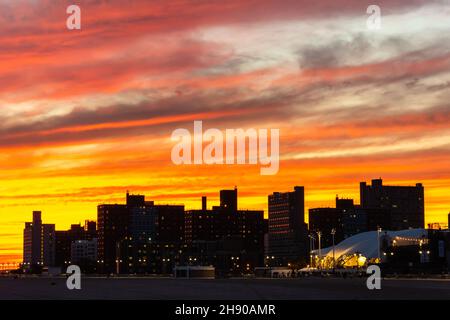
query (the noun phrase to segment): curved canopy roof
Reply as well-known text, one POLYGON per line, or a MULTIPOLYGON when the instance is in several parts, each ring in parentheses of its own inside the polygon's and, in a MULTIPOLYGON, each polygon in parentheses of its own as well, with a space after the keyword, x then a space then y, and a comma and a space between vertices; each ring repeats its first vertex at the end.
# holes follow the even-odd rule
MULTIPOLYGON (((335 257, 337 258, 343 255, 350 255, 358 252, 367 258, 377 258, 378 254, 377 231, 369 231, 357 234, 344 240, 335 246, 335 257)), ((416 239, 420 239, 427 236, 427 231, 424 229, 407 229, 409 230, 391 231, 381 231, 380 237, 387 237, 390 239, 401 238, 413 240, 416 239)), ((321 249, 321 256, 324 257, 326 256, 333 257, 333 248, 331 247, 321 249)), ((314 250, 313 253, 318 255, 318 250, 314 250)))

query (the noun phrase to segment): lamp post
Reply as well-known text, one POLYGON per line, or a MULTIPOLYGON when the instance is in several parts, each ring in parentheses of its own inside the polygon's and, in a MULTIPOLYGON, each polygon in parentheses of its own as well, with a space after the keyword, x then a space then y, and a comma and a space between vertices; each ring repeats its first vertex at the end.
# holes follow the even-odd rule
POLYGON ((378 227, 377 230, 377 241, 378 247, 377 245, 378 255, 378 261, 380 264, 381 260, 381 253, 380 238, 380 234, 382 230, 381 227, 378 227))
POLYGON ((312 269, 313 262, 312 264, 313 260, 313 255, 312 253, 314 249, 314 241, 315 239, 313 234, 309 234, 308 236, 310 240, 310 266, 312 269))
POLYGON ((424 256, 422 248, 423 243, 423 239, 422 238, 419 242, 419 249, 420 259, 420 263, 423 263, 424 261, 424 256))
POLYGON ((332 238, 333 254, 333 274, 335 271, 335 237, 336 229, 334 228, 332 228, 331 232, 332 238))
POLYGON ((319 267, 321 267, 321 235, 322 235, 320 231, 317 232, 318 238, 318 247, 319 263, 319 267))
POLYGON ((273 261, 275 260, 275 256, 269 256, 269 254, 266 258, 267 262, 267 265, 269 268, 270 277, 272 277, 273 261))

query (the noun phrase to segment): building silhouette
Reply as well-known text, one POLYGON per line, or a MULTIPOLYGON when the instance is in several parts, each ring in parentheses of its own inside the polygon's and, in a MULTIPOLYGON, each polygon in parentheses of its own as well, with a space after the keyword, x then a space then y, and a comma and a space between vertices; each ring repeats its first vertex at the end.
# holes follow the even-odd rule
MULTIPOLYGON (((320 240, 320 244, 321 248, 327 247, 332 245, 333 236, 332 235, 333 228, 335 232, 335 243, 341 242, 344 238, 344 227, 343 223, 344 215, 344 211, 349 209, 333 208, 327 207, 329 208, 315 208, 309 209, 309 230, 312 235, 316 237, 318 242, 318 237, 317 233, 320 232, 321 233, 320 240)), ((319 245, 317 241, 317 246, 319 245)))
POLYGON ((97 239, 96 221, 92 221, 86 220, 83 228, 80 224, 72 224, 69 230, 55 230, 55 266, 61 267, 65 267, 73 263, 72 254, 72 243, 76 241, 85 240, 89 241, 90 240, 97 239))
POLYGON ((144 195, 131 195, 127 193, 126 207, 128 219, 128 226, 126 235, 117 241, 116 246, 116 250, 114 259, 116 264, 115 273, 170 273, 173 268, 179 261, 184 249, 184 239, 185 235, 184 222, 184 205, 155 205, 153 201, 146 201, 144 195))
POLYGON ((220 190, 220 208, 224 209, 228 209, 235 212, 238 210, 237 188, 236 187, 232 190, 220 190))
POLYGON ((116 271, 116 253, 118 242, 125 238, 128 234, 129 212, 126 205, 122 204, 102 204, 97 207, 98 241, 98 248, 99 270, 106 273, 112 273, 116 271))
POLYGON ((70 264, 75 264, 79 266, 83 272, 96 272, 97 261, 98 259, 97 252, 98 250, 97 245, 98 243, 97 238, 94 238, 90 240, 85 239, 81 240, 76 240, 71 242, 71 247, 70 254, 71 252, 70 260, 70 264))
POLYGON ((304 220, 304 187, 296 186, 292 192, 276 192, 268 196, 268 214, 269 218, 268 223, 268 256, 266 256, 266 263, 271 266, 278 265, 298 264, 306 259, 308 249, 307 244, 307 226, 304 220))
POLYGON ((207 209, 207 198, 202 196, 202 209, 185 211, 185 235, 188 253, 186 259, 189 264, 206 265, 214 265, 219 274, 231 274, 252 273, 255 267, 262 265, 264 254, 264 237, 265 231, 264 212, 257 210, 238 210, 237 188, 230 190, 220 190, 220 205, 207 209))
POLYGON ((25 222, 24 235, 23 262, 27 269, 32 269, 53 266, 55 262, 55 224, 43 224, 41 218, 41 211, 33 211, 33 222, 25 222))
POLYGON ((24 230, 24 243, 23 260, 26 265, 36 265, 40 264, 42 260, 41 247, 42 222, 41 217, 41 211, 33 211, 33 218, 32 222, 26 222, 24 230))
POLYGON ((364 182, 360 182, 360 190, 361 208, 366 209, 378 209, 385 210, 386 216, 384 220, 389 230, 399 230, 411 228, 424 228, 424 189, 421 183, 418 183, 414 186, 384 186, 382 179, 373 179, 371 186, 364 182))
MULTIPOLYGON (((304 187, 296 186, 289 192, 275 192, 268 196, 268 220, 264 219, 264 212, 260 210, 243 210, 238 207, 238 189, 219 190, 220 202, 218 206, 208 207, 206 195, 201 198, 201 209, 185 210, 184 205, 162 205, 146 200, 144 195, 126 193, 126 204, 100 204, 97 208, 97 221, 85 221, 84 225, 72 224, 69 230, 55 230, 55 224, 43 224, 40 211, 33 211, 33 222, 25 222, 23 259, 25 269, 40 271, 43 267, 55 266, 64 267, 74 263, 80 265, 83 272, 138 274, 169 274, 177 266, 214 266, 218 275, 240 275, 254 272, 256 267, 267 266, 301 267, 308 263, 308 250, 317 248, 319 231, 322 248, 331 246, 333 241, 337 243, 356 234, 381 228, 385 230, 396 230, 412 228, 423 228, 424 216, 424 190, 420 182, 414 186, 384 186, 381 179, 375 179, 370 186, 364 182, 360 182, 361 205, 355 204, 353 199, 343 199, 336 196, 335 208, 309 208, 309 229, 305 222, 304 187)), ((440 233, 436 233, 436 252, 440 252, 443 241, 440 233)))
POLYGON ((390 215, 389 210, 382 208, 363 208, 359 205, 355 205, 353 209, 347 209, 343 212, 342 216, 343 238, 347 238, 359 233, 368 231, 372 231, 376 230, 380 228, 384 230, 390 230, 390 221, 389 217, 390 215))
POLYGON ((319 208, 313 208, 309 209, 309 231, 311 235, 315 237, 315 247, 318 247, 318 239, 317 232, 321 232, 321 247, 327 247, 332 245, 333 239, 332 230, 334 230, 334 241, 337 243, 356 234, 368 231, 373 231, 379 228, 386 230, 391 230, 390 217, 391 213, 389 209, 381 207, 376 207, 364 208, 359 205, 355 205, 353 199, 341 199, 337 196, 335 200, 335 207, 319 208))
POLYGON ((412 228, 424 228, 424 190, 422 184, 419 183, 414 186, 384 186, 381 179, 372 180, 372 185, 368 185, 364 182, 360 182, 360 189, 361 205, 355 205, 352 199, 340 199, 336 196, 336 204, 335 208, 311 208, 309 211, 309 229, 311 233, 316 234, 319 230, 321 233, 321 247, 332 246, 332 239, 331 230, 335 229, 335 243, 359 233, 363 232, 376 230, 379 228, 386 230, 400 230, 412 228))

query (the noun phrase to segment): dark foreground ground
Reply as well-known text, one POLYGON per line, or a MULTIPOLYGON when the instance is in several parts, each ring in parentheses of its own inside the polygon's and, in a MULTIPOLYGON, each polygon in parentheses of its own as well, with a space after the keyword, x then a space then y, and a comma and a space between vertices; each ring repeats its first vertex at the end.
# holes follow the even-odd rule
POLYGON ((381 282, 382 290, 367 290, 365 278, 355 278, 351 279, 333 278, 267 279, 227 279, 205 280, 158 278, 89 278, 83 277, 81 290, 68 290, 64 278, 0 278, 0 299, 130 299, 156 299, 171 300, 176 299, 195 300, 212 299, 235 300, 277 300, 316 299, 344 299, 348 300, 367 299, 445 299, 450 300, 450 280, 386 279, 381 282))

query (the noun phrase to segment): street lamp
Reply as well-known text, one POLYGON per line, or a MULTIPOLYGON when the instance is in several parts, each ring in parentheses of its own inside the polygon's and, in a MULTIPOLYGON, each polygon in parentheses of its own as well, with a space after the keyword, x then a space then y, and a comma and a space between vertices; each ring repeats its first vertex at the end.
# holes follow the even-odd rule
POLYGON ((312 253, 314 249, 314 242, 315 238, 313 234, 309 234, 308 236, 310 239, 310 267, 312 267, 312 261, 313 255, 312 253))
POLYGON ((382 230, 381 227, 378 227, 377 230, 377 241, 378 247, 377 245, 378 255, 378 263, 382 262, 381 261, 381 253, 380 238, 380 234, 382 230))
POLYGON ((420 263, 423 263, 424 261, 424 257, 422 247, 423 243, 423 239, 422 238, 419 242, 419 249, 420 259, 420 263))
POLYGON ((318 247, 319 263, 319 268, 321 265, 321 237, 322 233, 319 231, 317 232, 318 238, 318 247))
POLYGON ((336 229, 334 228, 332 228, 331 232, 332 238, 333 254, 333 274, 335 271, 335 239, 336 229))

